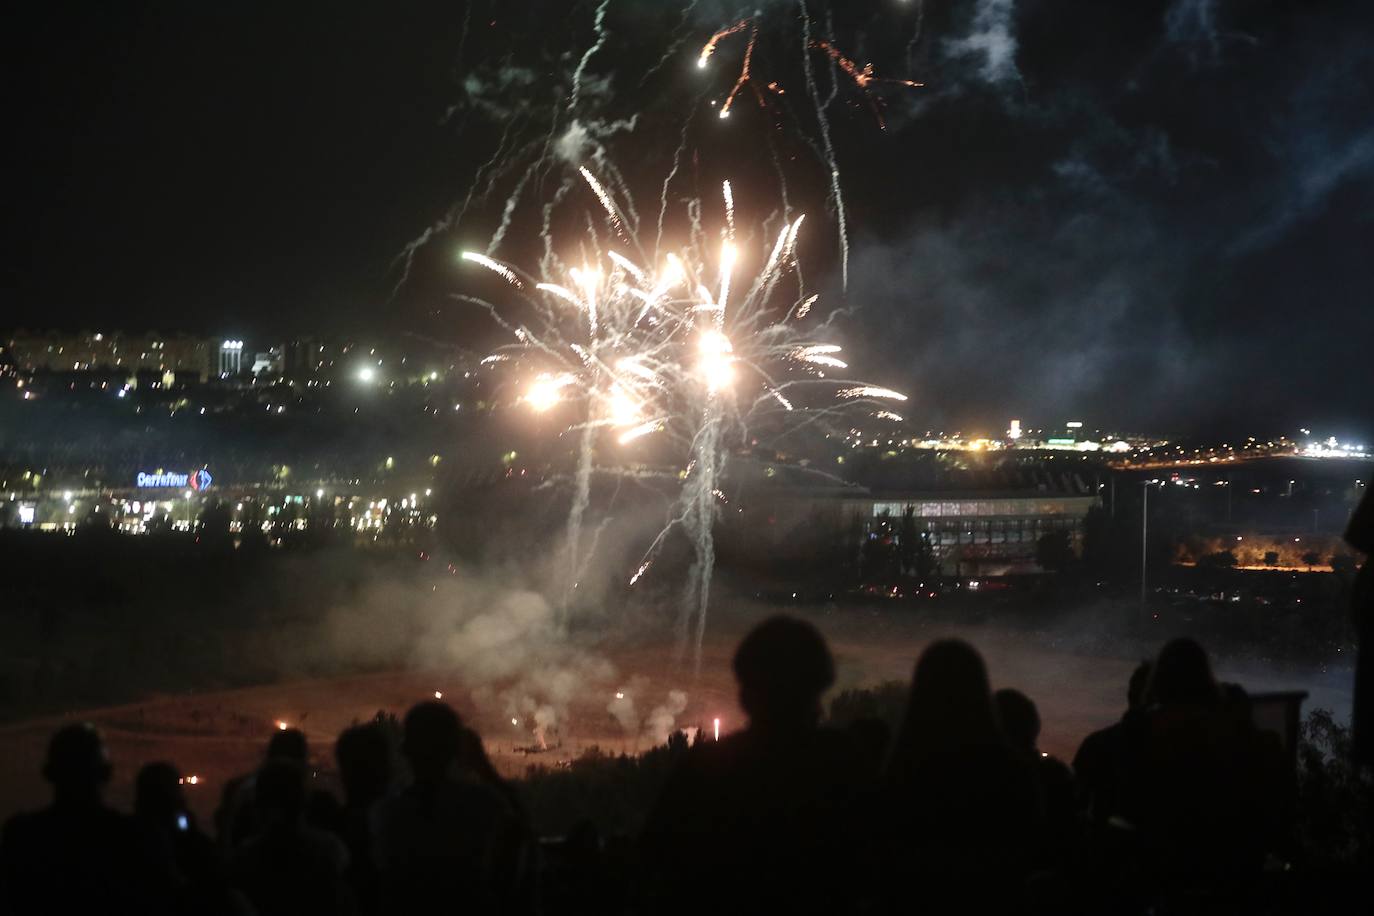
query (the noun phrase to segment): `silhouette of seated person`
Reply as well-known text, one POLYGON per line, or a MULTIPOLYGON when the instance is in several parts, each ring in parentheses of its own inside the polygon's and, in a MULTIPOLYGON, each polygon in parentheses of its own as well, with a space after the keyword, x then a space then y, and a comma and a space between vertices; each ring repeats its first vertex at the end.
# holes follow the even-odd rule
POLYGON ((306 783, 304 770, 297 761, 278 757, 264 763, 254 779, 254 803, 259 821, 258 832, 243 841, 233 852, 229 865, 230 878, 261 916, 312 914, 352 913, 352 902, 344 881, 349 856, 343 842, 332 834, 305 823, 306 783))
POLYGON ((334 829, 349 851, 349 865, 346 876, 361 914, 376 912, 379 904, 376 872, 371 849, 371 812, 374 805, 385 797, 390 788, 393 775, 393 753, 388 734, 377 722, 350 727, 340 734, 335 746, 335 758, 345 800, 337 814, 334 829))
POLYGON ((1147 865, 1168 892, 1198 888, 1220 888, 1243 877, 1261 865, 1254 828, 1263 818, 1264 806, 1278 802, 1264 797, 1263 765, 1248 727, 1224 703, 1204 649, 1191 639, 1176 639, 1163 646, 1153 666, 1149 691, 1150 708, 1143 755, 1131 787, 1140 797, 1126 806, 1137 813, 1147 865))
POLYGON ((1078 832, 1078 815, 1073 774, 1066 763, 1040 750, 1038 743, 1042 725, 1038 710, 1034 702, 1022 692, 1005 687, 993 695, 994 707, 1003 736, 1014 751, 1031 766, 1035 776, 1044 814, 1042 840, 1034 846, 1034 859, 1037 867, 1059 869, 1066 865, 1075 846, 1078 832))
POLYGON ((996 722, 987 672, 982 658, 973 647, 959 640, 942 640, 926 648, 916 665, 907 708, 889 766, 892 887, 891 907, 903 906, 917 887, 922 907, 938 912, 1004 908, 1019 899, 1033 862, 1033 849, 1041 834, 1042 808, 1033 765, 1008 745, 996 722))
POLYGON ((517 826, 510 807, 497 791, 461 771, 457 765, 463 746, 463 725, 454 710, 440 702, 424 702, 409 710, 404 721, 403 754, 411 767, 412 783, 398 794, 385 798, 374 807, 372 822, 372 853, 380 876, 381 911, 418 914, 444 912, 483 913, 496 911, 512 896, 504 884, 503 855, 517 826))
POLYGON ((1100 831, 1114 821, 1121 827, 1139 820, 1139 813, 1125 809, 1126 800, 1136 796, 1127 784, 1134 774, 1134 768, 1141 757, 1149 717, 1146 710, 1146 694, 1151 672, 1151 662, 1143 661, 1132 671, 1127 688, 1127 708, 1119 722, 1089 734, 1083 741, 1073 759, 1073 770, 1077 786, 1080 809, 1086 814, 1090 825, 1100 831))
POLYGON ((742 640, 732 661, 741 705, 748 716, 748 727, 716 742, 701 742, 684 753, 671 774, 641 834, 647 912, 693 912, 703 905, 697 890, 704 881, 724 891, 710 898, 709 908, 717 912, 844 913, 871 888, 856 869, 866 851, 859 847, 865 837, 859 827, 860 758, 845 734, 819 727, 822 694, 834 681, 833 661, 823 638, 810 623, 778 615, 760 624, 742 640))
POLYGON ((42 775, 53 786, 53 803, 41 811, 14 815, 5 826, 0 845, 0 913, 164 912, 170 904, 174 881, 170 859, 131 818, 104 805, 103 794, 113 771, 102 737, 91 724, 66 725, 55 733, 49 745, 42 775))

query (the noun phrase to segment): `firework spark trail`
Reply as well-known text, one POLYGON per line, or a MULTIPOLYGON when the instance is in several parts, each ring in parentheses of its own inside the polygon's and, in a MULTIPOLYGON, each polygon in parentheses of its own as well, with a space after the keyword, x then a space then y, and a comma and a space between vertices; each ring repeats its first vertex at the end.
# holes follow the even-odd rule
POLYGON ((751 64, 753 52, 757 42, 758 30, 754 27, 747 44, 740 72, 736 80, 719 111, 718 117, 724 119, 728 117, 735 98, 743 86, 751 81, 751 64))
POLYGON ((681 156, 686 151, 688 129, 691 123, 689 118, 683 121, 678 145, 674 152, 671 167, 663 181, 660 197, 660 207, 657 225, 657 231, 653 251, 656 258, 661 249, 662 243, 664 221, 668 206, 668 192, 670 184, 676 176, 680 167, 681 156))
POLYGON ((829 122, 824 110, 816 83, 809 53, 812 42, 811 35, 811 22, 805 0, 798 0, 803 28, 803 57, 805 78, 809 93, 812 99, 822 139, 825 161, 830 176, 830 198, 834 203, 837 217, 839 241, 841 252, 841 271, 842 291, 847 293, 849 248, 847 228, 847 218, 840 186, 840 175, 834 147, 831 139, 829 122))
MULTIPOLYGON (((886 123, 882 113, 881 101, 873 96, 869 90, 874 83, 882 83, 911 88, 922 88, 925 84, 909 79, 877 77, 872 63, 868 63, 861 67, 834 47, 830 42, 823 40, 813 40, 809 46, 827 54, 834 66, 849 76, 866 100, 881 129, 886 129, 886 123)), ((822 107, 827 107, 834 97, 834 91, 831 96, 822 107)), ((837 90, 837 83, 831 86, 837 90)))
POLYGON ((675 36, 658 60, 646 70, 640 81, 640 88, 644 87, 650 78, 665 66, 679 50, 690 35, 690 22, 699 0, 690 0, 683 9, 678 24, 673 30, 675 36))
POLYGON ((705 68, 708 60, 714 53, 720 41, 728 36, 736 34, 752 26, 753 22, 752 18, 744 18, 732 25, 722 29, 713 34, 700 51, 697 63, 698 68, 705 68))
POLYGON ((570 112, 576 110, 581 94, 583 76, 593 56, 603 48, 608 37, 605 25, 605 17, 611 0, 601 0, 595 13, 593 26, 597 37, 594 43, 584 52, 573 74, 572 83, 568 108, 570 112))

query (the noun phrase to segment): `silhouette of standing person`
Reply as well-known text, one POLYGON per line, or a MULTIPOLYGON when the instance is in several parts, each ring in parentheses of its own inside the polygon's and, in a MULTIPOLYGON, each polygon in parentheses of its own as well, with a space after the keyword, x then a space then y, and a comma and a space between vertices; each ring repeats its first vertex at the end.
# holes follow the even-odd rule
POLYGON ((372 819, 372 853, 378 870, 380 911, 413 914, 461 912, 465 914, 499 912, 514 895, 501 881, 508 873, 502 868, 511 835, 517 831, 516 820, 505 800, 494 789, 459 771, 459 760, 464 748, 464 728, 457 714, 444 703, 432 701, 413 706, 404 719, 403 753, 409 762, 414 781, 399 794, 382 799, 374 808, 372 819))
POLYGON ((986 666, 975 648, 960 640, 943 640, 928 646, 916 665, 905 717, 889 765, 891 878, 889 905, 899 906, 918 888, 917 908, 938 912, 972 912, 1006 908, 1020 901, 1044 818, 1033 767, 1007 744, 996 722, 986 666))
POLYGON ((868 888, 858 872, 862 839, 858 828, 859 758, 843 734, 819 727, 822 694, 834 681, 833 661, 823 638, 810 623, 778 615, 759 624, 740 643, 733 662, 741 704, 749 718, 747 728, 716 741, 696 744, 682 757, 648 818, 639 841, 644 869, 645 912, 696 912, 703 902, 695 891, 704 881, 723 890, 711 897, 709 908, 720 913, 842 913, 851 911, 868 888))
POLYGON ((1374 562, 1370 562, 1374 554, 1374 487, 1367 487, 1365 495, 1351 517, 1344 537, 1348 544, 1365 555, 1365 560, 1356 577, 1352 600, 1352 612, 1358 643, 1352 718, 1354 763, 1361 766, 1374 766, 1374 562))
POLYGON ((53 804, 39 812, 15 815, 6 823, 0 845, 0 913, 13 914, 164 912, 170 905, 174 879, 170 860, 131 818, 104 805, 103 794, 113 771, 104 742, 92 724, 67 725, 53 734, 42 773, 53 788, 53 804))
POLYGON ((336 836, 305 824, 306 788, 304 771, 298 762, 284 758, 269 759, 259 770, 254 781, 254 803, 260 820, 257 833, 243 841, 234 851, 228 868, 232 880, 261 916, 351 913, 354 907, 343 877, 349 861, 346 847, 336 836))

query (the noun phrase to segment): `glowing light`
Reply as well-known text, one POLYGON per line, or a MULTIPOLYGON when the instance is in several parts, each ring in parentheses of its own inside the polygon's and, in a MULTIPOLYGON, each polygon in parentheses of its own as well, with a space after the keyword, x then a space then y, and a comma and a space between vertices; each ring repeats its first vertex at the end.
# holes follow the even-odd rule
POLYGON ((442 691, 437 690, 433 693, 435 700, 441 700, 443 696, 442 691))
POLYGON ((287 730, 289 726, 287 722, 283 720, 278 720, 276 724, 278 730, 283 731, 287 730))
POLYGON ((721 721, 719 717, 715 717, 713 721, 714 740, 719 742, 720 734, 720 725, 721 721))
POLYGON ((365 383, 369 383, 375 380, 376 376, 376 370, 372 367, 366 366, 359 369, 357 375, 359 380, 365 383))
POLYGON ((537 411, 542 412, 549 410, 562 400, 562 390, 574 381, 572 377, 568 375, 550 376, 546 374, 540 376, 531 386, 524 399, 528 403, 537 411))
POLYGON ((698 340, 697 349, 700 357, 697 366, 697 375, 710 392, 714 393, 730 386, 735 378, 733 347, 728 337, 720 331, 709 330, 702 333, 698 340))

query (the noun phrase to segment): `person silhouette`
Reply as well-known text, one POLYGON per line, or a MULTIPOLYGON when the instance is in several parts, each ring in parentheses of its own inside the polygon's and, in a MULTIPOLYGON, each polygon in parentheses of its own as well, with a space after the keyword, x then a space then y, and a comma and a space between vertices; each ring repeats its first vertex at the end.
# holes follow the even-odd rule
POLYGON ((1040 749, 1038 743, 1042 724, 1036 704, 1022 692, 1004 687, 993 694, 994 707, 1002 733, 1014 752, 1030 764, 1035 775, 1043 807, 1045 833, 1035 852, 1035 863, 1042 868, 1059 869, 1067 865, 1076 843, 1078 831, 1078 817, 1073 773, 1066 764, 1040 749))
POLYGON ((414 706, 405 716, 402 751, 410 766, 413 781, 404 790, 375 804, 372 819, 372 849, 380 880, 381 909, 385 912, 424 914, 460 910, 466 913, 496 912, 516 895, 503 881, 508 877, 502 858, 518 828, 518 821, 501 794, 457 768, 464 741, 464 726, 455 711, 443 702, 429 701, 414 706))
POLYGON ((154 762, 142 766, 135 780, 135 819, 145 833, 172 862, 178 886, 176 907, 183 912, 236 912, 240 901, 229 891, 223 875, 215 843, 200 830, 186 800, 180 771, 172 763, 154 762))
POLYGON ((940 640, 927 647, 916 664, 905 716, 889 764, 891 874, 890 905, 895 906, 908 897, 913 884, 922 888, 922 904, 933 911, 1004 909, 1019 900, 1033 861, 1034 844, 1042 831, 1042 806, 1032 765, 1008 745, 996 723, 986 667, 975 648, 960 640, 940 640))
MULTIPOLYGON (((214 815, 216 833, 222 849, 226 855, 242 842, 260 831, 262 820, 255 801, 257 770, 231 779, 226 783, 221 796, 221 802, 214 815)), ((302 767, 308 763, 308 744, 305 734, 297 728, 275 730, 265 747, 264 762, 279 759, 292 760, 302 767)))
POLYGON ((393 751, 390 738, 380 723, 374 721, 348 728, 340 734, 335 745, 335 758, 345 800, 337 813, 333 828, 348 849, 349 863, 346 875, 361 914, 378 912, 378 879, 372 855, 370 817, 373 806, 388 794, 393 776, 393 751))
POLYGON ((1140 797, 1126 804, 1137 813, 1146 868, 1153 872, 1165 897, 1204 894, 1212 901, 1244 887, 1261 866, 1263 847, 1253 834, 1265 805, 1278 803, 1261 795, 1263 762, 1250 735, 1252 725, 1223 702, 1223 693, 1213 676, 1205 649, 1192 639, 1180 638, 1165 644, 1153 665, 1148 695, 1151 704, 1142 755, 1131 787, 1140 797))
POLYGON ((646 911, 674 913, 698 910, 702 901, 683 890, 707 880, 728 892, 711 897, 711 909, 727 913, 842 913, 852 910, 872 886, 859 871, 867 835, 861 828, 861 759, 844 734, 819 727, 822 694, 834 681, 834 664, 823 638, 810 623, 778 615, 758 624, 739 645, 733 663, 740 703, 748 717, 747 727, 718 741, 703 741, 684 752, 648 817, 640 837, 646 911))
POLYGON ((1123 784, 1131 777, 1130 765, 1139 761, 1148 717, 1146 710, 1146 693, 1151 673, 1151 662, 1147 660, 1139 663, 1130 675, 1127 691, 1127 708, 1118 722, 1089 734, 1082 742, 1073 759, 1072 766, 1078 790, 1079 806, 1095 829, 1103 829, 1115 817, 1118 824, 1124 825, 1136 819, 1136 812, 1123 810, 1123 800, 1132 794, 1123 784))
POLYGON ((241 842, 232 854, 228 870, 233 884, 240 889, 261 916, 280 914, 332 914, 352 911, 352 900, 344 880, 349 855, 341 839, 307 824, 304 816, 307 796, 305 773, 300 763, 282 756, 265 761, 254 779, 254 804, 259 820, 257 833, 241 842))
POLYGON ((1357 766, 1374 767, 1374 562, 1370 562, 1374 555, 1374 486, 1366 487, 1366 493, 1351 516, 1344 537, 1348 544, 1365 555, 1365 561, 1358 571, 1352 592, 1351 610, 1357 639, 1357 651, 1352 716, 1352 757, 1357 766))
POLYGON ((6 823, 0 843, 0 913, 161 912, 170 907, 175 883, 170 857, 130 818, 104 805, 103 794, 112 774, 107 748, 93 725, 83 723, 64 726, 52 735, 42 773, 53 789, 52 805, 38 812, 15 815, 6 823))

